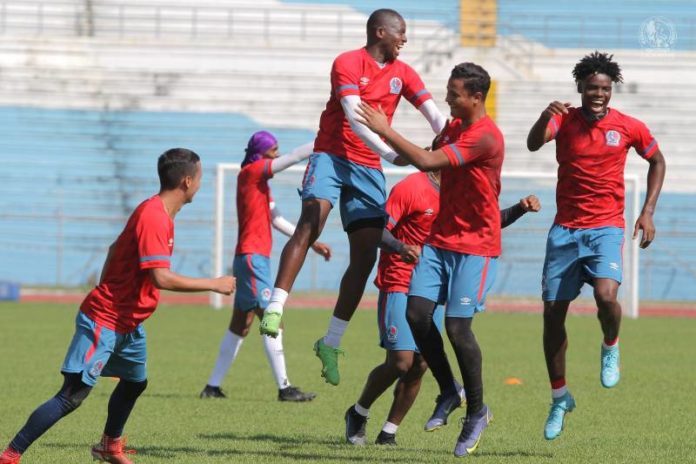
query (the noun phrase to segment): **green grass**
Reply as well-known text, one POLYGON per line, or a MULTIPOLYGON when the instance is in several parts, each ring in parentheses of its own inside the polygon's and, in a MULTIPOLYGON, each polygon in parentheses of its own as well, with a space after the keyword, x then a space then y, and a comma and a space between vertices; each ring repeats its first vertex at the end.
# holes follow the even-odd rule
MULTIPOLYGON (((224 385, 230 399, 204 401, 197 398, 215 359, 219 341, 228 323, 229 312, 199 308, 162 306, 147 324, 149 351, 149 386, 137 404, 126 429, 130 444, 138 450, 135 463, 297 463, 427 463, 455 461, 451 454, 459 430, 456 420, 440 431, 425 434, 421 427, 431 412, 436 391, 432 376, 426 376, 421 395, 397 434, 398 448, 385 449, 372 445, 357 449, 343 444, 343 411, 357 399, 368 371, 383 359, 383 352, 376 344, 375 312, 357 312, 343 341, 347 356, 341 360, 342 385, 332 388, 319 377, 319 364, 310 347, 324 331, 331 313, 318 310, 287 310, 285 345, 290 381, 319 395, 309 404, 280 404, 255 325, 224 385)), ((542 432, 550 397, 541 347, 541 320, 539 315, 490 313, 476 317, 475 330, 483 351, 485 398, 495 417, 474 458, 477 463, 620 463, 673 463, 696 462, 694 422, 696 408, 693 396, 696 319, 645 319, 624 321, 622 336, 622 381, 613 391, 601 388, 598 377, 600 331, 595 317, 569 317, 570 350, 568 379, 578 404, 562 436, 554 442, 545 442, 542 432), (522 379, 522 385, 506 385, 508 376, 522 379)), ((62 382, 59 370, 73 330, 75 308, 70 305, 37 305, 4 303, 0 305, 0 325, 3 335, 0 344, 0 443, 5 444, 24 423, 33 409, 56 392, 62 382)), ((89 461, 89 446, 101 435, 108 398, 116 382, 103 378, 81 408, 48 431, 25 455, 25 463, 76 463, 89 461)), ((390 391, 373 406, 367 434, 371 444, 380 429, 391 400, 390 391)))

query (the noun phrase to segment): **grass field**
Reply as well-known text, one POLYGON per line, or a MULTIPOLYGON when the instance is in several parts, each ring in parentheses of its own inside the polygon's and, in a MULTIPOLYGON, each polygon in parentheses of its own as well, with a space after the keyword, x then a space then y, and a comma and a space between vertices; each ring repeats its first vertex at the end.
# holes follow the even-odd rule
MULTIPOLYGON (((197 395, 204 385, 215 358, 219 342, 230 315, 203 307, 162 306, 146 325, 149 347, 149 386, 137 404, 126 429, 130 445, 136 449, 135 463, 299 463, 429 463, 455 461, 451 454, 459 429, 456 420, 435 433, 423 433, 422 426, 432 410, 436 384, 428 373, 419 398, 397 434, 398 447, 386 449, 373 445, 356 448, 343 444, 343 411, 357 399, 368 371, 382 359, 384 353, 376 344, 375 313, 370 311, 357 312, 343 341, 347 356, 341 360, 342 384, 331 388, 319 376, 319 363, 311 350, 312 342, 325 331, 330 312, 310 309, 286 311, 285 348, 291 382, 319 394, 315 402, 304 404, 280 404, 255 326, 223 386, 231 397, 226 400, 199 400, 197 395)), ((564 434, 553 442, 546 442, 541 434, 550 398, 541 348, 541 320, 539 315, 488 313, 476 318, 475 329, 484 354, 485 398, 495 417, 473 459, 478 463, 675 463, 696 462, 696 404, 694 400, 696 319, 647 318, 624 321, 622 336, 622 381, 616 389, 604 390, 598 380, 600 331, 595 317, 569 316, 570 351, 568 379, 579 406, 570 416, 564 434), (521 378, 522 385, 506 385, 505 378, 521 378)), ((62 382, 58 371, 73 331, 75 306, 2 303, 0 309, 1 340, 0 345, 0 442, 3 447, 22 426, 33 409, 56 392, 62 382)), ((22 463, 89 463, 89 445, 101 435, 108 397, 116 382, 103 378, 80 409, 61 421, 28 451, 22 463)), ((392 396, 386 393, 372 408, 367 437, 371 444, 384 421, 392 396)))

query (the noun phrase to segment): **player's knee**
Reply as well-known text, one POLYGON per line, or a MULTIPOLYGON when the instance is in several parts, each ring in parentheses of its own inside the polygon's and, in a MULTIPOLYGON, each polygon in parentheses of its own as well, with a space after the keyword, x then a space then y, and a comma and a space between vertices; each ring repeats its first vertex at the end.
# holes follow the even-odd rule
POLYGON ((390 364, 390 366, 396 375, 401 378, 405 376, 409 372, 414 362, 410 359, 394 359, 390 364))
POLYGON ((146 388, 148 383, 147 379, 140 382, 133 382, 122 380, 119 383, 119 387, 122 387, 122 392, 125 398, 129 400, 134 401, 144 392, 146 388))
POLYGON ((594 289, 594 297, 597 304, 601 306, 613 305, 617 303, 617 290, 608 286, 599 286, 594 289))

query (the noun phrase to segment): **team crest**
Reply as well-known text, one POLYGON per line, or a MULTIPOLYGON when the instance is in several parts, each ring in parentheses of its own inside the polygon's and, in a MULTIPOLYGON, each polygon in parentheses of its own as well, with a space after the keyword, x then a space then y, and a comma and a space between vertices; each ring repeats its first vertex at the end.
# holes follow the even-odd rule
POLYGON ((392 325, 388 327, 387 332, 387 340, 391 343, 393 343, 397 341, 397 337, 398 331, 396 327, 392 325))
POLYGON ((607 146, 615 146, 613 147, 619 146, 621 140, 621 136, 618 132, 613 130, 609 130, 606 134, 606 142, 607 146))
POLYGON ((100 360, 99 360, 90 368, 89 373, 92 377, 98 377, 103 369, 104 365, 102 361, 100 360))
POLYGON ((397 77, 395 77, 390 80, 390 93, 393 94, 400 94, 403 86, 401 79, 397 77))
POLYGON ((271 290, 268 288, 264 288, 261 293, 262 298, 265 302, 266 301, 270 300, 271 294, 271 290))

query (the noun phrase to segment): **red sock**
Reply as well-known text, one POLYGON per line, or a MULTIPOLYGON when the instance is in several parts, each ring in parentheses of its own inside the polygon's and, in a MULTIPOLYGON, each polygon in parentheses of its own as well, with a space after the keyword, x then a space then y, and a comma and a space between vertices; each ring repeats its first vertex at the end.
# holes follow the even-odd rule
POLYGON ((619 339, 617 336, 615 339, 611 340, 609 340, 605 338, 604 341, 605 346, 610 347, 615 345, 618 343, 619 339))
POLYGON ((556 380, 552 380, 551 383, 551 388, 554 390, 561 388, 565 386, 566 386, 566 381, 564 377, 561 378, 556 380))

